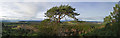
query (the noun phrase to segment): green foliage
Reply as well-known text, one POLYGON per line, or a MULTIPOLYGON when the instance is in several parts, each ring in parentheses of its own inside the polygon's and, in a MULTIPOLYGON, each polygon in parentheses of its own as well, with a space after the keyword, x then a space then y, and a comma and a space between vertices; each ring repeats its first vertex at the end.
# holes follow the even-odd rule
MULTIPOLYGON (((26 35, 30 33, 30 30, 28 29, 24 29, 20 28, 22 29, 5 29, 7 30, 3 29, 3 33, 2 36, 27 36, 29 35, 26 35)), ((32 34, 33 33, 31 33, 31 34, 32 34)))
POLYGON ((93 31, 86 34, 86 36, 99 36, 97 37, 102 36, 118 36, 119 32, 117 31, 119 31, 119 27, 118 26, 117 27, 118 23, 112 23, 114 24, 110 26, 110 24, 107 25, 107 27, 99 29, 97 29, 93 31))
POLYGON ((41 36, 57 36, 59 33, 59 28, 60 30, 59 26, 53 25, 48 25, 50 26, 46 25, 48 26, 41 26, 37 27, 39 30, 38 35, 41 36))
POLYGON ((106 16, 104 19, 104 24, 106 24, 112 22, 112 18, 109 14, 109 16, 106 16))
POLYGON ((51 21, 50 19, 45 19, 42 21, 43 23, 47 22, 47 23, 51 21))
POLYGON ((76 20, 78 19, 74 17, 79 15, 79 14, 74 12, 75 10, 75 8, 70 7, 72 6, 66 5, 60 5, 62 6, 57 7, 59 6, 53 7, 50 9, 45 13, 46 17, 47 17, 52 20, 54 21, 58 21, 58 22, 63 18, 66 16, 68 16, 75 19, 76 20))
POLYGON ((114 8, 113 6, 114 11, 109 13, 111 14, 110 15, 105 17, 104 20, 105 25, 106 23, 115 22, 120 22, 120 7, 117 3, 114 8))
MULTIPOLYGON (((91 28, 91 26, 95 26, 95 28, 99 27, 100 25, 99 24, 91 24, 92 23, 82 22, 82 21, 76 22, 76 21, 68 21, 72 23, 76 23, 76 24, 71 24, 70 23, 69 24, 65 22, 62 23, 56 23, 56 22, 47 22, 45 21, 45 22, 41 22, 41 23, 36 25, 35 23, 34 25, 32 24, 32 25, 28 25, 28 26, 33 26, 31 27, 32 29, 34 27, 38 29, 36 33, 35 31, 32 31, 37 29, 33 29, 33 30, 30 29, 26 29, 24 28, 24 29, 22 28, 21 29, 13 29, 14 27, 13 26, 10 26, 8 25, 7 27, 6 26, 3 28, 3 34, 2 34, 3 36, 65 36, 65 34, 69 36, 82 36, 86 34, 85 32, 90 32, 88 30, 91 30, 92 31, 94 28, 91 28), (68 29, 68 32, 65 31, 68 29), (82 32, 80 35, 79 32, 82 32), (77 31, 73 31, 73 30, 77 30, 77 31), (85 31, 85 32, 82 32, 82 31, 85 31), (71 35, 72 33, 73 35, 71 35), (9 27, 9 28, 8 28, 9 27), (67 33, 67 34, 66 33, 67 33)), ((47 20, 47 19, 46 19, 47 20)), ((22 25, 22 24, 21 24, 22 25)), ((17 26, 17 25, 16 25, 17 26)))

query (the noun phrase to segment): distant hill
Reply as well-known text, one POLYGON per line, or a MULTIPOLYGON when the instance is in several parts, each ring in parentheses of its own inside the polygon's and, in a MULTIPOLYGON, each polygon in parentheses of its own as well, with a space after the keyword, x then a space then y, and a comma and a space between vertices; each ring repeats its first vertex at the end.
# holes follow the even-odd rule
MULTIPOLYGON (((36 23, 37 22, 41 22, 43 20, 2 20, 2 22, 32 22, 36 23)), ((100 21, 84 21, 87 22, 98 23, 103 23, 100 21)), ((60 21, 63 22, 67 22, 64 20, 60 21)), ((73 21, 71 20, 66 20, 69 21, 73 21)))
POLYGON ((102 23, 102 21, 85 21, 87 22, 91 22, 102 23))
POLYGON ((2 22, 39 22, 43 20, 41 20, 2 20, 2 22))

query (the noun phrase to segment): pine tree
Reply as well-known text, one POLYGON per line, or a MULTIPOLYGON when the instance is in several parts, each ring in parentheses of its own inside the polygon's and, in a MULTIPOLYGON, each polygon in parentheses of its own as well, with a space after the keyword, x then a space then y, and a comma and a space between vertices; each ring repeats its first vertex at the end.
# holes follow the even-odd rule
POLYGON ((105 17, 104 19, 104 23, 112 23, 110 22, 118 23, 119 22, 120 24, 120 7, 117 3, 114 8, 113 6, 114 11, 109 13, 111 14, 110 15, 105 17))
POLYGON ((46 14, 45 12, 46 17, 47 17, 52 20, 55 21, 60 22, 60 20, 64 18, 66 16, 70 17, 76 20, 77 22, 78 20, 75 16, 81 15, 79 14, 74 12, 75 10, 75 8, 70 7, 72 6, 66 5, 62 5, 60 6, 52 7, 51 9, 47 10, 46 14))
POLYGON ((110 24, 114 25, 108 29, 112 29, 110 30, 114 29, 114 33, 115 32, 117 36, 120 36, 120 32, 119 34, 120 30, 120 1, 119 3, 114 6, 116 7, 113 7, 113 10, 115 11, 111 12, 110 11, 110 15, 105 17, 104 19, 104 23, 106 23, 106 26, 109 26, 109 23, 110 24), (107 24, 108 24, 108 25, 107 25, 107 24))

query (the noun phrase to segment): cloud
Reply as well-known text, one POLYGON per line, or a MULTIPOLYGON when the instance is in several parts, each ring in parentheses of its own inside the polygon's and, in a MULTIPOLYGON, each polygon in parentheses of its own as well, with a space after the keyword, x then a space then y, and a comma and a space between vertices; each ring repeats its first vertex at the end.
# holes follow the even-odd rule
POLYGON ((32 16, 33 18, 38 11, 38 7, 33 3, 32 4, 30 3, 26 4, 28 3, 14 3, 18 9, 16 10, 14 10, 16 14, 17 13, 22 14, 27 17, 32 16))
POLYGON ((0 2, 116 2, 120 1, 120 0, 68 0, 70 1, 66 0, 0 0, 0 2))
POLYGON ((81 17, 78 16, 77 18, 84 21, 88 20, 89 21, 103 21, 103 18, 105 17, 99 16, 89 17, 81 16, 83 17, 79 16, 81 17))
MULTIPOLYGON (((24 20, 22 19, 27 20, 42 20, 46 18, 47 17, 43 17, 45 16, 44 13, 49 9, 52 7, 61 5, 62 3, 62 5, 67 4, 71 5, 72 7, 77 9, 76 12, 81 14, 81 15, 76 17, 79 19, 86 20, 103 20, 103 16, 104 17, 107 15, 109 15, 109 12, 112 11, 112 7, 114 6, 116 2, 4 2, 0 3, 0 14, 1 12, 0 16, 7 16, 3 18, 7 18, 5 19, 10 18, 16 19, 20 19, 24 20)), ((71 18, 67 18, 67 20, 74 20, 71 18)), ((61 19, 64 20, 65 20, 65 18, 61 19)))
POLYGON ((2 3, 1 5, 2 9, 1 7, 2 14, 7 15, 8 14, 14 15, 18 15, 19 18, 19 14, 21 16, 29 17, 27 16, 34 16, 34 13, 36 13, 37 8, 34 7, 36 6, 24 3, 2 3), (6 13, 7 14, 5 14, 5 13, 6 13))
MULTIPOLYGON (((8 15, 9 14, 11 15, 11 14, 14 14, 14 15, 20 15, 24 17, 33 17, 36 16, 36 15, 40 11, 45 9, 45 6, 41 4, 41 6, 40 7, 37 5, 38 3, 20 3, 18 2, 18 3, 9 3, 9 2, 8 3, 2 3, 0 5, 1 6, 1 10, 0 10, 2 14, 4 14, 3 16, 5 15, 8 15)), ((44 4, 47 5, 47 4, 44 4)), ((16 17, 17 17, 17 16, 16 17)), ((18 17, 19 17, 19 16, 18 17)))
POLYGON ((45 18, 44 15, 44 14, 47 10, 48 9, 52 7, 51 3, 42 3, 28 2, 24 3, 26 2, 13 2, 15 3, 11 2, 7 2, 3 3, 0 3, 0 9, 1 7, 0 12, 1 13, 0 16, 7 16, 7 17, 3 17, 7 19, 8 17, 12 18, 14 17, 18 19, 20 18, 21 19, 40 19, 40 20, 45 18))

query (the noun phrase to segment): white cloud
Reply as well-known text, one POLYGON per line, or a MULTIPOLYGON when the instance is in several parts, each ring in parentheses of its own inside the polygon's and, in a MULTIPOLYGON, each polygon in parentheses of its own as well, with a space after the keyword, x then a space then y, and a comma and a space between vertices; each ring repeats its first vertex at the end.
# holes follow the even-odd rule
POLYGON ((37 9, 36 5, 32 4, 20 3, 13 3, 20 9, 16 10, 15 9, 16 13, 23 14, 24 14, 24 15, 29 17, 30 16, 35 16, 36 12, 37 14, 37 9))
POLYGON ((40 20, 46 18, 44 17, 44 13, 46 12, 47 8, 50 8, 51 7, 51 4, 50 3, 34 3, 34 2, 31 2, 29 3, 29 2, 27 2, 25 3, 25 2, 17 2, 16 3, 15 2, 13 3, 13 2, 5 2, 5 3, 0 3, 0 16, 8 16, 3 18, 4 18, 8 19, 8 17, 13 18, 13 19, 15 18, 15 19, 39 19, 40 20), (13 17, 14 17, 14 18, 13 17))
POLYGON ((77 18, 83 20, 84 21, 88 20, 86 21, 103 21, 103 18, 105 17, 99 16, 94 16, 90 17, 82 16, 77 16, 77 18))
MULTIPOLYGON (((48 9, 54 6, 58 6, 62 4, 70 4, 72 6, 77 8, 78 10, 77 11, 79 14, 79 9, 84 10, 84 12, 80 11, 80 14, 82 15, 78 16, 79 18, 77 19, 88 20, 103 20, 103 18, 97 16, 102 16, 103 16, 103 15, 105 11, 104 12, 103 8, 102 8, 98 10, 102 10, 101 9, 103 10, 101 11, 97 11, 93 10, 96 8, 93 8, 91 7, 92 5, 91 4, 95 5, 94 4, 94 3, 89 4, 87 3, 82 3, 82 4, 80 3, 73 3, 69 2, 71 3, 61 2, 4 2, 0 3, 0 16, 6 16, 2 18, 9 19, 15 19, 28 20, 32 20, 30 19, 35 20, 41 20, 45 19, 44 15, 45 16, 44 14, 47 10, 48 9), (89 5, 88 6, 84 5, 82 6, 80 5, 85 4, 89 5), (100 14, 96 14, 99 12, 103 12, 100 14), (94 16, 95 16, 97 17, 92 17, 92 14, 94 16), (92 8, 92 10, 91 9, 89 10, 88 8, 92 8), (86 9, 87 7, 88 11, 86 11, 86 9), (83 17, 83 16, 87 16, 88 17, 83 17), (77 5, 72 5, 75 4, 77 5), (84 8, 85 6, 86 8, 84 8), (91 17, 89 17, 90 15, 91 17)), ((107 9, 104 9, 109 11, 107 8, 112 8, 111 4, 109 5, 105 3, 105 5, 103 5, 102 3, 103 6, 102 7, 106 8, 107 9), (106 4, 107 6, 111 6, 109 7, 104 7, 106 4)), ((66 19, 68 20, 72 20, 74 19, 68 18, 66 19)), ((65 18, 61 19, 64 20, 65 20, 65 18)), ((99 9, 97 7, 96 9, 99 9)), ((101 6, 100 4, 99 5, 101 6)))
POLYGON ((30 17, 30 16, 34 16, 37 10, 36 6, 34 6, 34 4, 33 5, 32 4, 26 4, 26 3, 2 3, 0 5, 1 6, 1 10, 2 12, 1 12, 3 14, 3 16, 5 15, 6 16, 10 15, 13 16, 16 15, 16 17, 19 17, 19 15, 23 17, 30 17), (18 15, 18 16, 17 16, 18 15))
POLYGON ((116 2, 120 1, 120 0, 68 0, 70 1, 66 0, 0 0, 0 2, 116 2))

